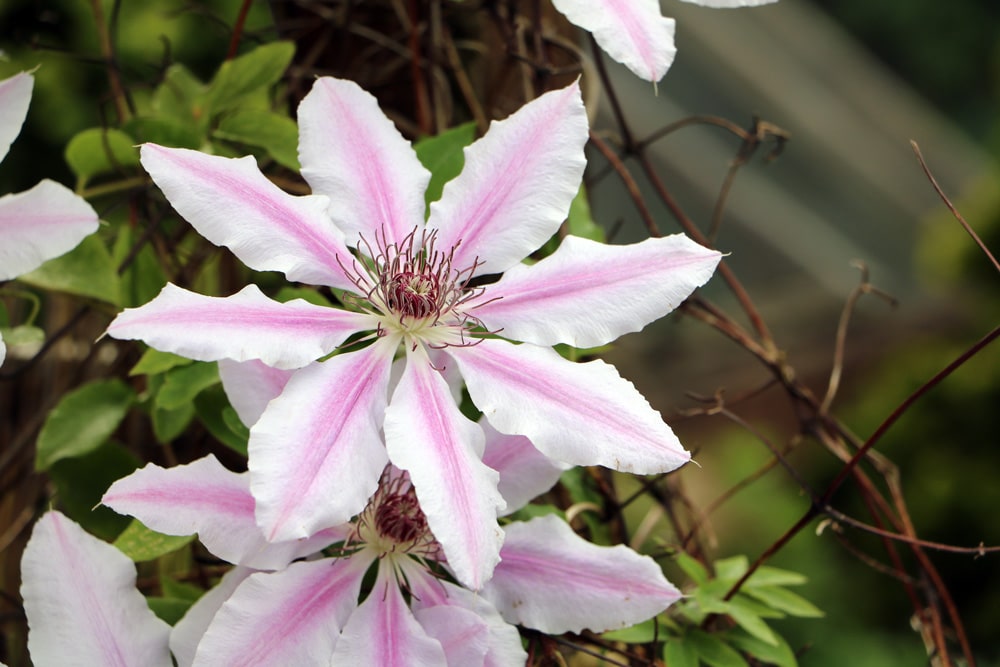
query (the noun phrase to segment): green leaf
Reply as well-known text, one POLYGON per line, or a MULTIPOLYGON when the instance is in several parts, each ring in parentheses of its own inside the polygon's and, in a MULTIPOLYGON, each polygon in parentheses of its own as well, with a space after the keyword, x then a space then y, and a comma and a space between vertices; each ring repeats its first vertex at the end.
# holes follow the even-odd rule
POLYGON ((752 605, 743 604, 743 600, 739 596, 735 596, 730 602, 728 615, 749 634, 771 645, 777 645, 777 636, 755 611, 752 605))
POLYGON ((133 390, 117 379, 92 382, 64 395, 55 408, 49 413, 38 436, 35 466, 37 470, 48 470, 57 460, 84 455, 100 447, 118 427, 135 399, 133 390))
POLYGON ((808 581, 806 576, 797 572, 777 568, 769 566, 761 566, 753 573, 744 585, 745 588, 750 588, 764 586, 778 586, 801 585, 808 581))
POLYGON ((206 591, 200 587, 189 583, 175 581, 172 577, 161 575, 160 582, 161 587, 164 597, 187 600, 193 602, 197 601, 206 591))
POLYGON ((671 638, 664 644, 663 653, 663 658, 667 667, 698 667, 699 663, 698 655, 697 651, 692 643, 682 638, 671 638))
POLYGON ((771 645, 755 637, 734 632, 727 635, 727 641, 736 648, 746 653, 761 662, 779 667, 799 667, 794 653, 782 636, 776 635, 776 645, 771 645))
POLYGON ((125 129, 141 143, 151 142, 166 146, 194 149, 200 149, 205 143, 205 128, 194 121, 193 116, 189 117, 185 120, 177 120, 156 115, 132 118, 124 125, 125 129))
POLYGON ((127 225, 122 225, 117 228, 118 232, 114 245, 112 254, 115 267, 120 266, 127 257, 131 256, 131 261, 120 277, 121 306, 132 307, 147 303, 157 296, 168 280, 152 246, 147 242, 135 253, 134 245, 140 237, 139 231, 127 225))
POLYGON ((581 185, 579 192, 572 201, 567 220, 567 230, 569 234, 604 243, 606 239, 604 230, 593 220, 585 186, 581 185))
POLYGON ((161 444, 169 443, 179 436, 185 431, 195 415, 195 407, 188 403, 175 408, 168 409, 160 407, 154 407, 151 415, 154 434, 161 444))
MULTIPOLYGON (((185 67, 179 63, 169 66, 162 82, 154 92, 152 102, 153 109, 157 112, 156 117, 166 124, 173 126, 186 126, 192 129, 197 136, 204 136, 204 129, 207 125, 208 119, 206 108, 207 87, 185 67)), ((143 139, 150 140, 147 136, 143 139)))
POLYGON ((645 643, 652 642, 656 636, 657 632, 657 627, 654 619, 650 619, 641 623, 625 628, 604 633, 601 638, 610 641, 614 641, 628 643, 645 643))
POLYGON ((81 184, 99 174, 119 172, 123 170, 138 167, 139 161, 137 142, 131 136, 117 129, 91 128, 77 133, 70 141, 65 150, 65 159, 81 184))
POLYGON ((170 353, 150 348, 145 351, 140 359, 128 373, 129 376, 159 374, 176 367, 191 364, 193 360, 170 353))
POLYGON ((749 565, 747 557, 743 555, 737 555, 732 557, 717 560, 713 563, 717 578, 729 582, 734 583, 742 577, 747 572, 749 565))
POLYGON ((693 645, 700 659, 712 667, 744 667, 748 664, 741 655, 717 636, 700 631, 692 631, 688 636, 687 640, 693 645))
POLYGON ((20 281, 42 288, 95 298, 116 305, 120 305, 120 280, 116 271, 116 266, 107 248, 96 233, 87 237, 74 249, 60 257, 50 260, 34 271, 19 277, 20 281))
POLYGON ((151 530, 137 519, 133 519, 122 533, 114 540, 114 545, 136 563, 152 560, 168 553, 178 550, 194 540, 195 535, 181 536, 175 536, 167 535, 151 530))
POLYGON ((677 564, 697 585, 704 586, 709 581, 709 575, 707 570, 703 564, 683 551, 678 551, 676 558, 677 564))
POLYGON ((298 126, 287 116, 264 110, 247 109, 236 111, 223 117, 218 127, 213 133, 213 138, 263 148, 271 158, 283 166, 296 171, 300 168, 298 160, 298 126))
POLYGON ((285 41, 265 44, 248 53, 226 62, 222 65, 209 85, 206 104, 210 114, 236 107, 250 95, 263 90, 277 82, 287 69, 294 55, 294 43, 285 41))
POLYGON ((425 138, 415 143, 414 149, 420 162, 431 172, 431 179, 425 193, 425 200, 428 205, 440 198, 445 184, 460 173, 464 165, 464 147, 472 143, 475 137, 476 128, 475 123, 470 122, 442 132, 434 137, 425 138))
POLYGON ((286 303, 295 299, 301 299, 311 304, 328 307, 334 306, 325 296, 314 289, 303 287, 293 287, 287 286, 281 288, 274 296, 275 300, 282 303, 286 303))
POLYGON ((814 618, 824 616, 824 612, 803 597, 786 589, 779 587, 757 587, 747 589, 743 592, 755 599, 775 609, 793 616, 814 618))
POLYGON ((175 625, 187 612, 194 603, 189 600, 174 598, 151 596, 147 598, 148 605, 155 615, 170 625, 175 625))
POLYGON ((194 399, 203 390, 220 382, 217 365, 213 362, 194 362, 188 365, 173 368, 166 373, 164 383, 157 394, 155 401, 156 407, 166 410, 174 410, 186 405, 191 406, 194 399))
POLYGON ((199 394, 195 400, 195 407, 199 420, 214 437, 231 449, 246 456, 249 430, 240 420, 235 411, 230 405, 222 387, 218 385, 209 388, 199 394))
POLYGON ((45 342, 45 332, 40 328, 30 325, 20 325, 12 328, 8 327, 0 327, 0 337, 7 346, 16 346, 27 345, 38 346, 45 342))
POLYGON ((128 525, 130 518, 119 514, 100 504, 103 495, 114 481, 130 474, 138 467, 139 462, 121 445, 108 443, 82 456, 58 460, 47 472, 56 490, 59 506, 66 515, 78 523, 87 531, 105 540, 112 540, 128 525))

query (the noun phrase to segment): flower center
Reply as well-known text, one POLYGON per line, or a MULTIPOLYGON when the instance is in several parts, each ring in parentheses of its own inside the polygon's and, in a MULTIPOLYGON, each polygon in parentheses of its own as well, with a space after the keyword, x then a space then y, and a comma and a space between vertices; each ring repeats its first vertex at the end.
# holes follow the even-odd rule
POLYGON ((433 274, 426 275, 405 271, 397 275, 389 276, 386 282, 385 293, 386 306, 403 317, 422 319, 432 316, 439 310, 439 277, 433 274))
POLYGON ((440 548, 429 528, 407 474, 390 467, 383 474, 378 489, 363 512, 359 516, 356 524, 354 538, 377 550, 381 554, 408 554, 436 560, 440 560, 440 548))

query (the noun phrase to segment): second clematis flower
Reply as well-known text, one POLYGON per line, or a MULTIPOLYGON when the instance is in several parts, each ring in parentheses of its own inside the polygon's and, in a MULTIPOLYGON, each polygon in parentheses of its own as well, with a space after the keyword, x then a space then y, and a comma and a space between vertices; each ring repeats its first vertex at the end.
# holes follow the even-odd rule
POLYGON ((346 522, 365 507, 387 462, 407 472, 428 522, 458 579, 476 590, 486 582, 498 560, 503 536, 495 518, 505 503, 497 489, 497 473, 482 462, 484 431, 460 413, 450 382, 458 370, 476 406, 500 433, 525 436, 547 457, 573 465, 600 465, 640 474, 670 471, 690 459, 672 432, 634 387, 605 362, 572 363, 549 348, 560 343, 581 347, 601 346, 666 314, 711 276, 721 255, 678 235, 617 247, 568 236, 554 254, 530 266, 521 262, 557 232, 580 186, 588 128, 578 84, 547 93, 500 122, 465 150, 465 167, 432 205, 426 224, 424 192, 431 176, 372 96, 351 81, 320 77, 299 107, 301 172, 316 194, 293 197, 270 183, 251 158, 231 159, 148 144, 141 149, 142 163, 177 211, 211 242, 227 247, 252 269, 282 271, 288 279, 346 290, 345 309, 270 300, 253 284, 226 299, 202 296, 169 284, 151 303, 121 313, 107 330, 116 338, 142 340, 156 348, 200 360, 258 360, 277 369, 297 369, 251 430, 248 460, 258 523, 269 541, 297 539, 346 522), (390 370, 397 355, 405 357, 402 373, 390 392, 390 370))

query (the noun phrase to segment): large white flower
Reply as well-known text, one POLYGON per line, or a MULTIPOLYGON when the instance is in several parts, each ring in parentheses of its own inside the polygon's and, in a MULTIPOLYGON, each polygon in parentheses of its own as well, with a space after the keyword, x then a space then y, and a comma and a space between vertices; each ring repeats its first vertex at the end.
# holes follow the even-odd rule
MULTIPOLYGON (((599 46, 615 60, 623 64, 639 77, 655 83, 661 79, 672 64, 676 51, 674 44, 675 23, 674 19, 661 16, 659 0, 553 0, 553 5, 573 24, 592 33, 599 46)), ((682 0, 694 4, 717 8, 748 7, 773 3, 778 0, 682 0)))
POLYGON ((430 526, 461 582, 478 589, 496 566, 503 535, 495 519, 505 504, 497 489, 497 473, 481 462, 484 432, 460 412, 445 376, 457 366, 475 404, 501 433, 526 436, 547 457, 573 465, 602 465, 640 474, 670 471, 690 459, 672 432, 634 387, 605 362, 571 363, 548 347, 560 343, 581 347, 603 345, 666 314, 712 275, 721 255, 678 235, 617 247, 568 236, 550 257, 530 266, 520 262, 558 231, 578 190, 585 163, 587 121, 577 85, 543 95, 503 121, 493 123, 485 136, 466 149, 464 171, 447 185, 424 223, 424 192, 430 175, 371 95, 349 81, 321 77, 299 107, 300 155, 304 176, 317 194, 297 198, 282 192, 261 174, 252 158, 229 159, 148 144, 142 147, 141 162, 178 212, 210 241, 227 247, 253 269, 281 271, 290 279, 346 290, 349 310, 268 299, 253 285, 226 299, 202 296, 168 284, 153 302, 121 313, 107 330, 116 338, 142 340, 159 349, 201 360, 259 360, 275 368, 298 369, 250 431, 249 464, 258 522, 269 540, 293 540, 345 522, 364 508, 388 460, 409 474, 430 526), (406 365, 388 400, 392 361, 401 350, 406 365), (327 360, 315 363, 354 335, 349 345, 327 360))
MULTIPOLYGON (((84 237, 96 231, 99 219, 89 204, 61 184, 45 179, 26 192, 4 195, 0 200, 0 281, 9 280, 35 269, 44 262, 67 252, 79 244, 84 237)), ((26 116, 32 92, 33 78, 29 73, 21 73, 0 82, 0 161, 6 156, 10 146, 19 133, 26 116)), ((5 359, 6 347, 0 338, 0 364, 5 359)))

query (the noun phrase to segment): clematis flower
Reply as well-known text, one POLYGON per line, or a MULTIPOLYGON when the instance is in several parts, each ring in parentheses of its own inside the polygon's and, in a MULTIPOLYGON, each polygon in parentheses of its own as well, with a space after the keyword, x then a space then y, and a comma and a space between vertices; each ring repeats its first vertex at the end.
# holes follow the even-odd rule
POLYGON ((22 558, 22 595, 29 628, 28 647, 35 667, 58 667, 99 665, 111 667, 169 667, 173 664, 168 649, 169 626, 153 614, 141 593, 135 588, 136 572, 134 564, 116 548, 88 534, 78 525, 57 511, 50 511, 41 517, 35 526, 22 558))
POLYGON ((141 148, 141 162, 176 210, 211 242, 228 247, 252 269, 281 271, 290 279, 346 290, 345 309, 270 300, 253 284, 227 299, 202 296, 170 284, 149 304, 120 313, 107 331, 118 339, 141 339, 153 347, 199 360, 258 360, 277 369, 298 369, 250 430, 249 464, 257 521, 269 541, 292 540, 344 523, 365 507, 387 462, 408 473, 430 527, 460 581, 477 589, 491 576, 503 537, 495 519, 505 503, 497 490, 497 473, 482 462, 483 430, 460 413, 445 375, 458 369, 475 404, 501 434, 526 436, 545 456, 572 465, 602 465, 634 473, 662 473, 684 464, 690 456, 637 390, 605 362, 571 363, 548 347, 560 343, 583 347, 603 345, 664 315, 710 277, 721 255, 678 235, 617 247, 568 236, 554 254, 530 266, 521 261, 550 238, 565 218, 585 167, 586 117, 577 84, 533 100, 466 149, 463 173, 449 182, 424 223, 424 192, 430 175, 371 95, 350 81, 321 77, 299 107, 300 162, 315 195, 297 197, 284 193, 262 175, 252 158, 230 159, 149 144, 141 148), (398 352, 406 359, 389 401, 390 371, 398 352))
MULTIPOLYGON (((328 550, 337 555, 295 562, 275 572, 257 572, 245 567, 234 568, 179 621, 169 641, 180 665, 368 665, 523 665, 526 660, 514 622, 549 633, 626 627, 661 612, 681 596, 652 560, 623 547, 600 547, 587 543, 554 515, 510 524, 493 580, 478 595, 443 578, 449 566, 428 526, 406 474, 390 467, 365 510, 346 530, 346 540, 328 550), (363 581, 374 565, 374 582, 368 586, 363 581)), ((211 456, 188 465, 164 469, 151 464, 113 485, 102 501, 117 511, 134 515, 154 529, 177 535, 195 529, 213 552, 221 543, 216 532, 222 522, 230 522, 229 537, 244 545, 263 539, 254 523, 247 475, 228 472, 211 456)))
MULTIPOLYGON (((591 33, 601 48, 616 61, 623 64, 639 77, 655 83, 661 79, 672 64, 676 51, 674 44, 675 23, 674 19, 661 16, 659 0, 552 0, 556 9, 575 25, 591 33)), ((691 3, 714 8, 726 8, 757 6, 773 3, 777 0, 682 0, 691 3)))
MULTIPOLYGON (((49 259, 62 255, 78 245, 84 237, 96 231, 99 219, 89 204, 59 183, 45 179, 26 192, 4 195, 0 200, 0 281, 9 280, 35 269, 49 259)), ((33 78, 29 73, 21 73, 0 82, 0 161, 6 156, 10 146, 19 133, 26 116, 32 92, 33 78)), ((6 348, 0 337, 0 365, 5 360, 6 348)))

